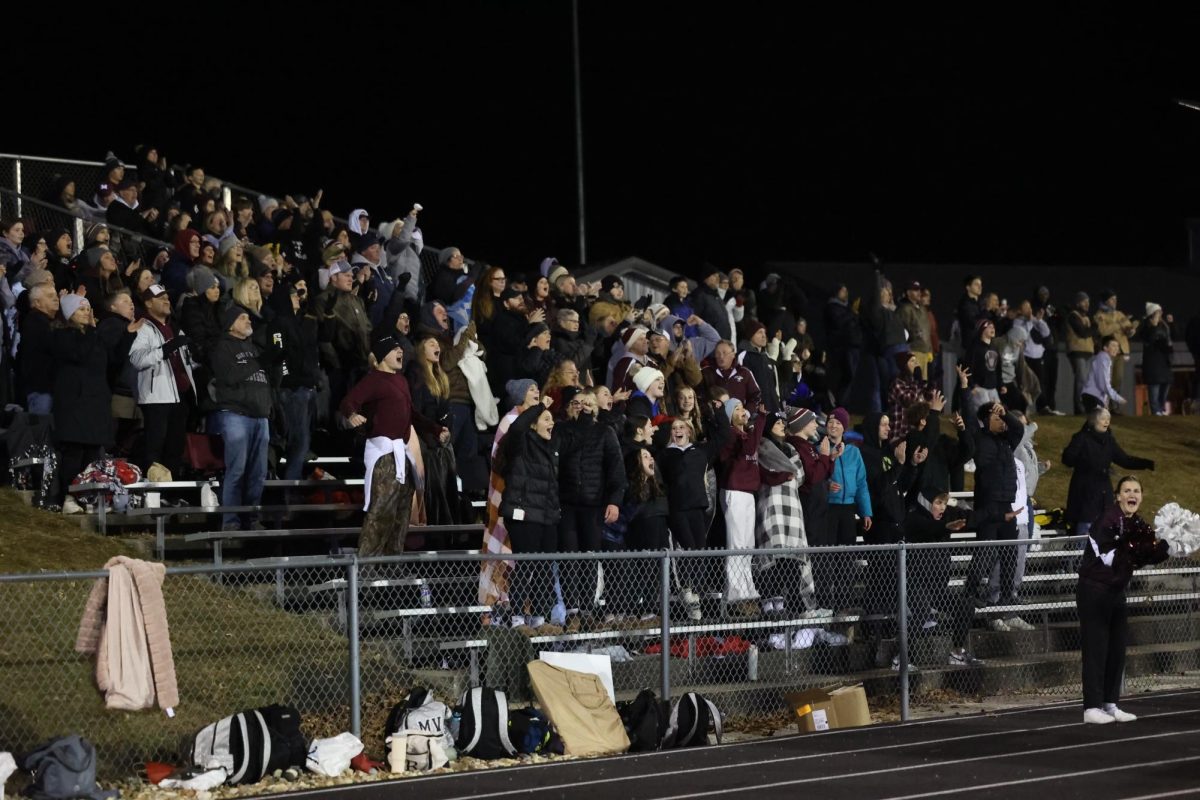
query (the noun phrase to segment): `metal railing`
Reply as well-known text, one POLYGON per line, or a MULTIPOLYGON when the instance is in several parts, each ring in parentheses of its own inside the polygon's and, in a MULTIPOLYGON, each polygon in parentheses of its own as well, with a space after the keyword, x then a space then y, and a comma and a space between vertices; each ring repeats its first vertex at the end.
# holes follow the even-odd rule
MULTIPOLYGON (((496 556, 476 553, 415 553, 391 558, 313 557, 232 565, 169 568, 163 587, 181 699, 176 715, 106 711, 94 683, 94 661, 72 650, 86 598, 101 572, 0 576, 0 684, 0 747, 19 751, 67 729, 78 731, 96 743, 105 775, 129 775, 146 759, 179 759, 180 741, 211 721, 246 708, 283 701, 300 709, 308 736, 326 736, 350 729, 378 753, 386 714, 411 686, 424 685, 453 702, 469 684, 503 687, 516 702, 531 699, 524 665, 544 649, 610 655, 618 700, 652 685, 668 698, 693 689, 707 694, 730 718, 779 719, 784 692, 809 686, 862 681, 874 704, 898 704, 898 717, 908 718, 910 699, 939 689, 986 696, 1021 694, 1079 697, 1079 630, 1074 595, 1080 536, 1011 543, 956 541, 948 544, 708 551, 660 551, 496 556), (1004 584, 986 588, 993 569, 1004 584), (984 661, 974 664, 959 647, 984 661)), ((1130 629, 1126 687, 1152 688, 1200 666, 1200 563, 1177 559, 1137 573, 1128 591, 1130 629)))
MULTIPOLYGON (((94 222, 61 206, 0 187, 0 216, 23 216, 33 220, 39 233, 47 233, 56 229, 65 229, 71 234, 76 252, 82 251, 85 243, 85 231, 94 222)), ((148 267, 154 250, 161 248, 171 248, 167 242, 145 234, 136 232, 104 222, 110 233, 109 248, 127 258, 142 258, 148 267)))

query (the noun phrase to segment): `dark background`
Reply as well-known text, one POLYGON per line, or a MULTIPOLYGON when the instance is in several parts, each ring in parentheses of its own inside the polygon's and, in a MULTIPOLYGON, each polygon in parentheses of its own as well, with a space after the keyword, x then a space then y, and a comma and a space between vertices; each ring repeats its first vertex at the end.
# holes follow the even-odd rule
MULTIPOLYGON (((864 261, 872 251, 888 262, 1144 265, 1182 266, 1188 258, 1186 219, 1197 214, 1199 113, 1179 108, 1173 98, 1200 99, 1194 20, 1095 15, 1063 9, 991 16, 881 17, 865 9, 834 19, 772 4, 652 4, 583 0, 581 10, 589 262, 636 254, 677 271, 692 272, 704 261, 756 270, 766 261, 864 261)), ((174 163, 199 162, 209 174, 276 194, 325 190, 326 204, 340 217, 363 205, 379 220, 422 202, 425 238, 516 269, 533 267, 546 254, 577 262, 570 4, 566 2, 436 2, 375 10, 359 4, 273 5, 269 13, 237 7, 174 5, 149 12, 8 9, 3 57, 10 66, 2 150, 100 160, 108 148, 130 161, 136 142, 154 141, 174 163)))

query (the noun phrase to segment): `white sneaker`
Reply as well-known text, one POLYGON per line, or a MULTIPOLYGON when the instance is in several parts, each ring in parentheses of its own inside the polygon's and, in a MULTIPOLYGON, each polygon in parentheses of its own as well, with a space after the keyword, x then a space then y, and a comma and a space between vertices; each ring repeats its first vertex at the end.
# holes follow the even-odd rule
POLYGON ((1037 630, 1035 626, 1025 621, 1020 616, 1014 616, 1005 620, 1005 623, 1010 630, 1029 631, 1037 630))
POLYGON ((525 625, 525 617, 522 615, 512 615, 510 619, 510 625, 514 628, 519 627, 525 625))
POLYGON ((546 624, 546 620, 545 616, 539 615, 527 617, 527 622, 530 627, 537 628, 546 624))
POLYGON ((1103 711, 1118 722, 1132 722, 1137 720, 1137 716, 1133 714, 1123 711, 1114 704, 1108 704, 1104 707, 1103 711))
POLYGON ((685 605, 687 609, 688 616, 691 621, 700 621, 702 618, 701 602, 699 596, 690 588, 684 590, 683 597, 685 605))
POLYGON ((1090 708, 1085 710, 1082 721, 1086 724, 1107 724, 1117 721, 1115 717, 1107 713, 1102 708, 1090 708))
POLYGON ((989 625, 993 631, 1000 632, 1009 632, 1012 630, 1006 622, 1005 620, 998 618, 990 620, 989 625))

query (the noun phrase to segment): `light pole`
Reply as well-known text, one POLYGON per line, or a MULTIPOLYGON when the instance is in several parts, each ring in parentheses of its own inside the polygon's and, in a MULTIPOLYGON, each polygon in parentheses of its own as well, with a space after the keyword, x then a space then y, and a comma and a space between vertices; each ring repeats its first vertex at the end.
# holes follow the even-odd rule
POLYGON ((576 148, 576 169, 579 251, 578 264, 583 265, 586 261, 586 240, 585 217, 583 133, 582 120, 580 50, 578 0, 572 0, 573 53, 574 69, 574 93, 576 148))

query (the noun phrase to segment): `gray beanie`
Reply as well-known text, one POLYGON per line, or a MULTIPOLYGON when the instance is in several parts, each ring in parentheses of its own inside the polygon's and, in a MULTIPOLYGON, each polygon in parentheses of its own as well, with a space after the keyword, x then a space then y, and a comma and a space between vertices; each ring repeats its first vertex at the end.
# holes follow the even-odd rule
POLYGON ((530 388, 537 385, 535 380, 525 378, 509 380, 505 386, 508 393, 508 399, 512 406, 519 406, 523 403, 530 388))
POLYGON ((199 265, 192 267, 187 276, 187 281, 189 289, 198 295, 202 294, 208 290, 213 284, 219 282, 215 272, 208 267, 199 265))

